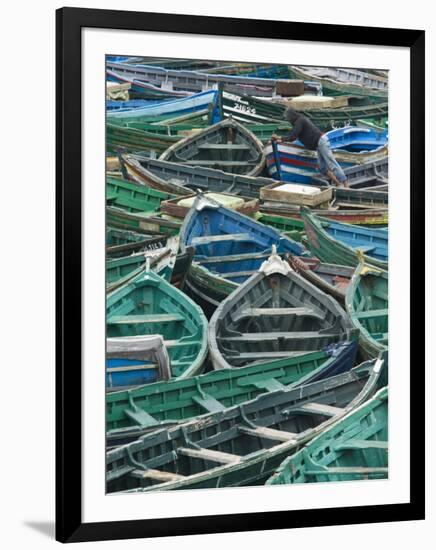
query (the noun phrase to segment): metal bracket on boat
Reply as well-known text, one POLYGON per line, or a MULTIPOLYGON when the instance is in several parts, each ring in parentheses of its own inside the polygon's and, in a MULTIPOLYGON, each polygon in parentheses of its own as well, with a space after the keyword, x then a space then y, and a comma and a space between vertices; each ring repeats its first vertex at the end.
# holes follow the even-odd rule
POLYGON ((148 471, 149 469, 146 465, 138 461, 133 457, 132 451, 129 444, 125 448, 127 456, 128 461, 130 465, 135 467, 143 471, 148 471))
POLYGON ((270 275, 274 273, 280 273, 286 275, 293 271, 289 264, 283 260, 277 253, 277 249, 276 245, 272 245, 272 254, 267 260, 263 262, 259 270, 259 272, 265 273, 265 275, 270 275))
POLYGON ((200 450, 202 448, 199 445, 191 440, 188 435, 187 432, 186 428, 183 426, 181 426, 180 429, 182 433, 185 444, 186 447, 200 450))

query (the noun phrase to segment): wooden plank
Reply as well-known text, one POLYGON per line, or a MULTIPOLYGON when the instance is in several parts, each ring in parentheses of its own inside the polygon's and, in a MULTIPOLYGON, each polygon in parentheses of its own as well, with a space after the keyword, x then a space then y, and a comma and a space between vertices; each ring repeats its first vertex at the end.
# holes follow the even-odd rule
POLYGON ((200 405, 203 408, 210 413, 222 411, 226 409, 220 402, 213 397, 205 393, 203 393, 204 398, 197 395, 192 396, 193 401, 200 405))
POLYGON ((347 442, 341 443, 334 447, 337 450, 356 450, 375 449, 388 450, 388 441, 370 440, 358 440, 354 439, 347 442))
POLYGON ((229 464, 236 463, 240 462, 241 457, 228 453, 221 452, 210 449, 194 449, 181 447, 177 449, 176 453, 192 458, 196 458, 204 460, 209 461, 225 464, 229 464))
POLYGON ((273 440, 274 441, 285 442, 294 440, 298 434, 265 427, 251 428, 243 426, 239 426, 238 428, 240 432, 249 435, 261 438, 273 440))
POLYGON ((295 408, 296 411, 307 412, 315 414, 318 414, 331 417, 335 416, 343 412, 343 408, 328 405, 314 402, 310 402, 295 408))
POLYGON ((362 319, 376 317, 383 317, 388 315, 388 310, 387 308, 385 309, 371 310, 359 312, 356 313, 356 317, 359 319, 362 319))
POLYGON ((144 480, 149 479, 162 483, 171 481, 175 481, 186 478, 184 476, 179 474, 152 469, 144 470, 140 470, 136 469, 131 472, 130 476, 140 480, 144 480))
POLYGON ((388 473, 388 468, 384 467, 329 467, 325 470, 306 470, 303 472, 307 475, 320 475, 324 474, 328 475, 335 474, 345 474, 352 475, 350 474, 364 475, 368 475, 374 473, 388 473))
POLYGON ((207 244, 217 242, 226 241, 230 240, 235 241, 252 240, 251 236, 247 233, 238 233, 236 234, 209 235, 205 236, 197 237, 194 237, 190 244, 194 245, 207 244))
POLYGON ((251 150, 251 147, 245 144, 236 143, 203 143, 197 145, 197 148, 201 150, 251 150))
POLYGON ((180 321, 184 321, 184 316, 181 314, 174 313, 176 314, 155 314, 133 315, 115 315, 108 318, 108 324, 134 324, 157 323, 164 323, 180 321))

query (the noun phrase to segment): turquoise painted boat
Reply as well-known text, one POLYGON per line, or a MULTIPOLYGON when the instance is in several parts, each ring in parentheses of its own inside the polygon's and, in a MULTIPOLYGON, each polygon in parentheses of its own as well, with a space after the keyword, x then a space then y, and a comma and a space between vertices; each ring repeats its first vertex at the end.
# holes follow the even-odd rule
POLYGON ((156 274, 148 270, 108 295, 106 301, 106 324, 108 337, 144 336, 157 334, 162 336, 170 357, 172 376, 176 378, 185 378, 199 373, 203 368, 207 353, 207 322, 201 309, 183 293, 156 274))
POLYGON ((357 342, 343 342, 326 347, 324 350, 305 354, 297 357, 288 357, 237 369, 224 369, 181 380, 172 380, 162 383, 147 384, 130 391, 120 391, 106 395, 106 419, 107 441, 111 447, 136 439, 145 433, 167 426, 180 423, 205 414, 224 410, 229 407, 240 404, 255 398, 260 394, 303 385, 328 378, 350 370, 354 363, 357 347, 357 342))
POLYGON ((388 346, 388 273, 361 262, 356 269, 346 293, 346 308, 353 324, 360 332, 359 340, 361 348, 367 358, 372 358, 387 350, 388 346))
POLYGON ((266 485, 325 482, 356 481, 384 479, 388 478, 388 388, 386 387, 377 392, 373 397, 312 440, 309 444, 297 453, 284 461, 271 478, 267 481, 266 485))
POLYGON ((316 216, 306 208, 301 208, 301 216, 304 222, 307 238, 307 244, 311 252, 323 262, 355 267, 361 262, 362 253, 365 263, 387 270, 388 266, 388 231, 381 229, 373 229, 332 221, 316 216))

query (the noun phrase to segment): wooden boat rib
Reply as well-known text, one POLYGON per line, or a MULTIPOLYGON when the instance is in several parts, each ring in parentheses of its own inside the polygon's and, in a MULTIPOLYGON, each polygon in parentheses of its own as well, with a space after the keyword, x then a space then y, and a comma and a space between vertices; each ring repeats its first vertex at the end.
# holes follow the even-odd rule
POLYGON ((106 396, 106 417, 107 443, 111 446, 125 443, 153 430, 183 422, 198 416, 222 410, 248 401, 263 393, 297 386, 321 380, 350 370, 355 359, 357 347, 357 342, 342 342, 328 347, 321 351, 309 353, 296 357, 288 357, 237 369, 224 369, 181 380, 172 380, 164 383, 158 382, 128 391, 118 391, 106 396))
POLYGON ((189 195, 200 190, 206 192, 223 193, 230 193, 238 196, 258 199, 261 187, 272 182, 270 178, 256 177, 238 174, 233 174, 219 170, 197 166, 191 166, 181 163, 169 162, 164 160, 147 158, 140 155, 125 155, 123 159, 129 174, 136 180, 145 185, 177 195, 189 195))
POLYGON ((106 348, 106 391, 114 391, 124 389, 163 380, 168 380, 171 376, 170 359, 161 335, 151 335, 127 338, 108 338, 106 348))
POLYGON ((268 479, 266 485, 323 482, 331 482, 376 479, 384 479, 388 477, 388 387, 381 389, 370 399, 312 440, 308 445, 282 463, 272 477, 268 479))
POLYGON ((256 176, 262 171, 265 161, 262 142, 248 129, 231 118, 229 118, 202 130, 174 144, 161 154, 160 159, 180 163, 185 163, 189 165, 220 169, 228 173, 256 176))
POLYGON ((211 360, 215 369, 231 368, 244 366, 256 361, 289 356, 319 350, 330 344, 346 340, 357 340, 359 331, 354 329, 346 314, 336 301, 293 271, 288 263, 280 258, 273 247, 273 254, 263 263, 258 271, 242 284, 218 306, 209 324, 208 337, 211 360))
POLYGON ((207 352, 206 332, 207 322, 201 309, 185 295, 162 278, 148 269, 130 281, 107 296, 107 311, 106 324, 108 337, 142 336, 158 334, 162 336, 169 353, 171 360, 172 377, 183 378, 199 373, 203 367, 207 352))
POLYGON ((271 227, 265 226, 246 216, 231 210, 200 194, 184 219, 180 232, 180 244, 182 252, 186 246, 193 246, 196 250, 193 262, 186 281, 187 290, 198 303, 202 304, 208 313, 214 310, 217 304, 260 267, 262 261, 269 256, 272 245, 276 245, 279 253, 291 253, 303 256, 306 252, 302 245, 281 234, 271 227))
POLYGON ((387 270, 388 262, 388 232, 381 229, 371 229, 330 221, 317 217, 304 207, 301 211, 305 226, 308 246, 312 253, 324 262, 356 267, 360 261, 360 253, 364 254, 365 263, 387 270))
POLYGON ((352 267, 323 263, 316 258, 302 258, 295 256, 289 256, 287 259, 293 270, 320 289, 337 299, 340 303, 344 303, 347 289, 355 270, 352 267))
POLYGON ((376 357, 379 353, 387 350, 388 342, 388 273, 365 264, 361 262, 356 269, 346 293, 346 307, 353 325, 360 330, 359 342, 366 358, 376 357))
POLYGON ((294 453, 314 437, 369 398, 375 391, 383 362, 374 360, 337 376, 297 388, 263 394, 252 401, 195 419, 179 426, 158 430, 143 436, 139 440, 109 451, 106 457, 107 492, 143 492, 168 490, 252 485, 264 482, 286 457, 294 453))

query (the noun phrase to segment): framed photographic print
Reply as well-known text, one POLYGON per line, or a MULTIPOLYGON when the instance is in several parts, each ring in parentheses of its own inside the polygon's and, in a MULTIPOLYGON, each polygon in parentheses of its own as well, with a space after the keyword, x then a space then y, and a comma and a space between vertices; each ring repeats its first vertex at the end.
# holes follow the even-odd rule
POLYGON ((66 542, 424 519, 424 160, 424 31, 65 8, 57 11, 57 539, 66 542))

